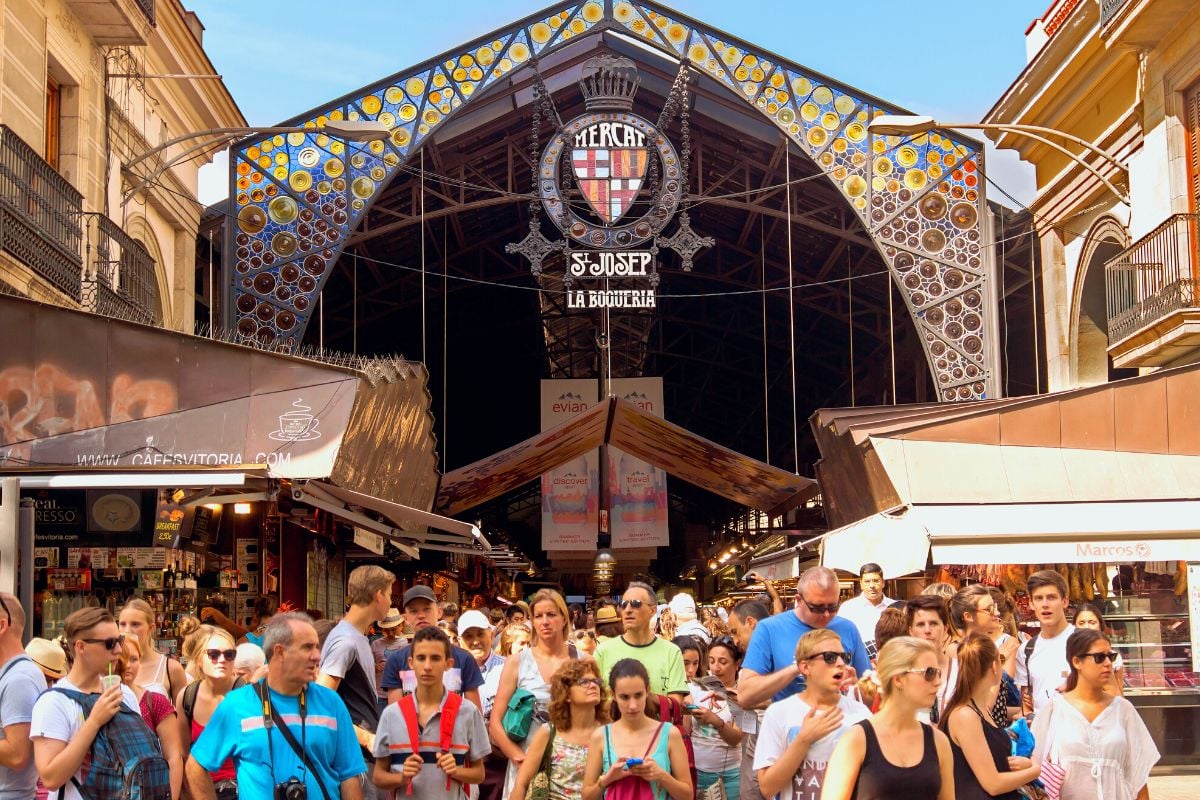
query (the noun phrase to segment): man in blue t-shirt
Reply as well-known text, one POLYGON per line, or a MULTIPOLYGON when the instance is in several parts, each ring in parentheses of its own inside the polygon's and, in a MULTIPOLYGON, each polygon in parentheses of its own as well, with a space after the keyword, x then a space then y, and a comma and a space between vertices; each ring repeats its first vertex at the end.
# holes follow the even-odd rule
POLYGON ((238 795, 244 798, 271 798, 276 786, 295 778, 305 783, 309 800, 335 799, 360 800, 366 766, 347 708, 337 693, 315 682, 321 653, 317 634, 308 615, 293 612, 274 616, 264 633, 264 647, 269 661, 266 680, 231 691, 216 708, 202 734, 193 745, 186 770, 191 795, 201 800, 216 800, 211 774, 231 757, 237 769, 238 795), (285 725, 313 766, 310 770, 279 728, 285 725))
MULTIPOLYGON (((453 646, 451 662, 444 673, 443 682, 446 689, 460 694, 483 712, 479 689, 485 682, 474 656, 469 651, 453 646)), ((387 693, 389 704, 397 702, 403 695, 415 692, 417 681, 409 663, 412 647, 408 645, 390 654, 383 669, 380 685, 387 693)), ((406 623, 415 632, 425 627, 435 626, 442 615, 442 611, 431 588, 423 585, 416 585, 407 590, 403 597, 403 609, 406 623)))
POLYGON ((852 622, 836 615, 839 602, 839 586, 836 573, 827 567, 814 567, 805 571, 798 581, 794 610, 775 615, 758 623, 754 630, 742 667, 737 688, 738 703, 743 708, 753 708, 786 698, 804 690, 804 681, 795 660, 795 649, 800 637, 815 628, 829 628, 838 634, 847 652, 851 654, 851 667, 860 675, 869 669, 869 660, 861 636, 852 622))

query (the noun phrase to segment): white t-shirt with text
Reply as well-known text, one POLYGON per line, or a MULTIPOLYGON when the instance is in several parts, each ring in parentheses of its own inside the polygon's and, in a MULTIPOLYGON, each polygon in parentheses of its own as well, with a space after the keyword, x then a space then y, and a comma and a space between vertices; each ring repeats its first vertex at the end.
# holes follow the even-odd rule
MULTIPOLYGON (((852 698, 841 696, 838 705, 844 716, 841 727, 814 743, 809 749, 798 772, 794 775, 791 782, 776 796, 777 800, 819 800, 826 766, 840 737, 854 724, 871 716, 868 708, 852 698)), ((759 733, 754 758, 754 772, 775 764, 799 733, 811 707, 801 699, 801 695, 795 695, 774 703, 766 710, 759 733)))

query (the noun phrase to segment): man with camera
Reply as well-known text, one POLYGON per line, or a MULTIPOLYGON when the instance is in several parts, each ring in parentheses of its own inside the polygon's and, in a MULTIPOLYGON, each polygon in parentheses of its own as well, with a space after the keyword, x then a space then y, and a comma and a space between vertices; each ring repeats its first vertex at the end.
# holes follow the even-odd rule
POLYGON ((321 647, 310 617, 294 612, 274 616, 263 633, 263 647, 269 661, 266 679, 231 691, 218 706, 192 749, 186 768, 189 789, 196 800, 216 800, 210 773, 231 757, 235 763, 241 797, 281 800, 361 800, 366 766, 348 711, 337 693, 316 683, 321 647))

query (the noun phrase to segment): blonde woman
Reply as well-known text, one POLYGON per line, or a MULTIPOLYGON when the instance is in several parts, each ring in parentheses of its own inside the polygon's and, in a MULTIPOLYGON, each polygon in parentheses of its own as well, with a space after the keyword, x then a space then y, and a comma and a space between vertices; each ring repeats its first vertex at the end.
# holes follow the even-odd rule
MULTIPOLYGON (((244 683, 237 675, 235 665, 238 651, 231 634, 223 629, 209 625, 203 625, 193 633, 185 645, 185 649, 190 652, 188 672, 193 681, 179 693, 176 704, 178 709, 177 734, 185 744, 187 752, 203 732, 213 713, 228 693, 244 683)), ((230 758, 215 772, 210 773, 218 800, 236 800, 238 796, 235 766, 230 758)))
POLYGON ((158 652, 153 645, 156 617, 154 610, 147 602, 138 597, 129 600, 119 613, 118 622, 121 635, 138 639, 142 656, 140 668, 134 683, 148 691, 153 691, 171 698, 176 696, 188 682, 183 667, 176 661, 158 652))
POLYGON ((869 719, 855 724, 841 737, 826 767, 821 800, 950 800, 954 798, 953 757, 948 738, 941 731, 917 721, 917 711, 931 706, 942 680, 938 649, 929 641, 905 636, 890 640, 878 654, 877 668, 884 700, 881 710, 869 719))
POLYGON ((129 637, 123 641, 123 656, 118 659, 115 671, 122 675, 123 683, 133 690, 138 699, 140 713, 147 726, 157 734, 162 747, 162 753, 169 766, 172 797, 178 797, 182 788, 184 755, 181 737, 178 730, 176 708, 165 695, 138 686, 134 681, 140 667, 141 647, 136 639, 129 637))
POLYGON ((497 654, 506 658, 514 655, 518 655, 525 650, 529 649, 532 637, 532 630, 526 623, 510 623, 504 629, 500 636, 500 642, 497 654))
POLYGON ((504 795, 509 796, 532 739, 532 733, 523 742, 514 742, 505 731, 503 725, 504 711, 517 688, 532 692, 536 702, 534 721, 540 723, 547 721, 551 678, 562 665, 574 659, 569 641, 571 630, 568 610, 564 598, 557 591, 546 589, 536 593, 529 602, 532 624, 532 646, 518 655, 508 657, 502 670, 497 690, 494 709, 489 721, 489 731, 493 744, 501 750, 510 762, 504 795))

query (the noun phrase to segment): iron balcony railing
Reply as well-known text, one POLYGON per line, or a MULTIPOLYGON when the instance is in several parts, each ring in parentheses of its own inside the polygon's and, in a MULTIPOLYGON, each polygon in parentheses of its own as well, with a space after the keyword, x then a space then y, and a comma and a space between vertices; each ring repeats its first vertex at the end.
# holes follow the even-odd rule
POLYGON ((152 25, 156 25, 155 8, 155 0, 135 0, 136 5, 139 7, 152 25))
POLYGON ((82 269, 81 194, 7 126, 0 125, 0 247, 58 289, 72 298, 79 297, 82 269))
POLYGON ((1200 267, 1197 233, 1198 214, 1175 214, 1153 231, 1107 262, 1105 268, 1108 325, 1110 345, 1123 340, 1136 331, 1179 310, 1199 307, 1197 274, 1200 267))
POLYGON ((127 319, 148 324, 156 324, 160 322, 156 269, 154 259, 142 245, 130 237, 115 223, 104 214, 86 213, 85 217, 88 230, 88 258, 89 270, 82 283, 81 301, 84 306, 102 315, 127 319))
POLYGON ((1129 0, 1101 0, 1101 9, 1100 24, 1101 28, 1106 27, 1111 20, 1116 16, 1129 0))

